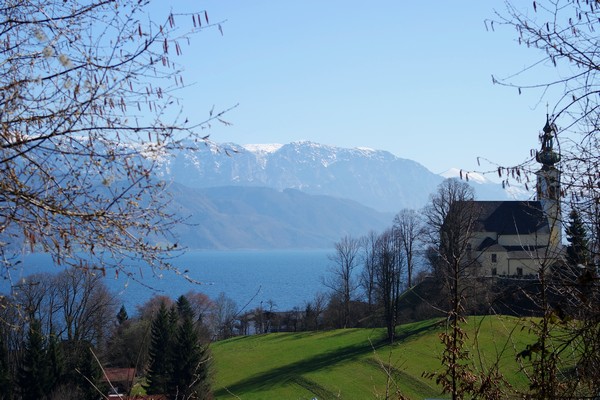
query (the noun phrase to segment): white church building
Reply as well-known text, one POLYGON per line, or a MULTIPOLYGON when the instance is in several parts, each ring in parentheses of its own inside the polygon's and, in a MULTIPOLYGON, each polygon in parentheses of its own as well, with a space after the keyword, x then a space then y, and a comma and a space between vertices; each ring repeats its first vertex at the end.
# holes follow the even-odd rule
POLYGON ((562 248, 561 242, 560 173, 555 165, 560 161, 560 154, 554 151, 553 145, 556 134, 556 127, 548 119, 541 135, 541 148, 536 154, 536 159, 542 166, 537 172, 536 199, 532 201, 474 201, 477 215, 470 244, 470 259, 475 261, 478 276, 524 276, 537 274, 541 266, 551 266, 559 260, 562 248))

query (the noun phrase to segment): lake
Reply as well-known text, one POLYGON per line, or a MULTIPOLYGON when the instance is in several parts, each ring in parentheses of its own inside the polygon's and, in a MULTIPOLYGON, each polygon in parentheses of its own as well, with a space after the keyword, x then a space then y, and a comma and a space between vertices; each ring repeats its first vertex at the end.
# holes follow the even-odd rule
MULTIPOLYGON (((331 262, 327 257, 334 252, 330 250, 243 250, 239 251, 190 251, 176 259, 173 264, 178 266, 181 271, 188 270, 190 278, 202 284, 194 284, 179 276, 165 272, 162 278, 153 277, 147 272, 142 284, 121 278, 107 277, 105 282, 120 303, 124 304, 130 315, 134 314, 136 306, 143 303, 156 294, 163 294, 175 299, 180 295, 192 290, 204 293, 214 300, 221 292, 236 302, 238 307, 250 310, 272 300, 279 311, 291 310, 295 306, 303 308, 306 302, 312 300, 316 293, 327 291, 321 280, 327 273, 331 262)), ((37 272, 48 271, 52 265, 47 255, 34 254, 23 257, 22 268, 13 275, 13 282, 24 276, 37 272)), ((0 284, 0 290, 6 293, 8 289, 7 285, 0 284)))

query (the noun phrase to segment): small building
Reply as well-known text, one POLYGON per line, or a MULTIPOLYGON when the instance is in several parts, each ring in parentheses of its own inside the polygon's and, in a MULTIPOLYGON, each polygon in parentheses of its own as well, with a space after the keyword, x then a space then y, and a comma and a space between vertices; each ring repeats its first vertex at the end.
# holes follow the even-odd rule
POLYGON ((133 385, 136 376, 134 368, 105 368, 104 373, 102 377, 102 381, 107 383, 113 388, 117 390, 117 393, 111 393, 115 396, 112 397, 123 397, 122 393, 128 393, 133 385))

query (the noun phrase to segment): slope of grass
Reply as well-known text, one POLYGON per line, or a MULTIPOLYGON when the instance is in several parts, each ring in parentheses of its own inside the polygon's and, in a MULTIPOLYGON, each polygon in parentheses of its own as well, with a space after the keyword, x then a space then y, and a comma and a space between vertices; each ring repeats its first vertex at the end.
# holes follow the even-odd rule
MULTIPOLYGON (((212 344, 216 372, 214 388, 216 399, 230 399, 239 398, 244 400, 281 398, 290 399, 369 399, 384 398, 386 391, 399 392, 410 398, 440 397, 440 388, 431 380, 422 377, 422 373, 439 370, 441 347, 438 334, 444 330, 444 320, 429 320, 398 327, 398 339, 394 345, 388 345, 385 341, 385 331, 381 329, 351 329, 322 332, 282 333, 235 338, 212 344)), ((465 327, 469 334, 475 364, 485 370, 497 364, 510 383, 517 386, 525 385, 518 373, 518 366, 515 360, 515 349, 522 349, 530 339, 521 327, 527 322, 514 317, 471 317, 465 327)))

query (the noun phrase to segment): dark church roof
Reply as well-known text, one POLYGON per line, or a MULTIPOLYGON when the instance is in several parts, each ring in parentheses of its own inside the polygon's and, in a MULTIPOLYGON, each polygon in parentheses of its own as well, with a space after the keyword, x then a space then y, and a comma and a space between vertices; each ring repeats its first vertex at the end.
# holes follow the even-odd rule
POLYGON ((500 235, 509 235, 541 233, 549 233, 550 231, 548 220, 545 215, 540 201, 476 201, 474 202, 479 209, 479 216, 476 222, 475 231, 482 232, 494 232, 500 235))
POLYGON ((477 248, 478 251, 482 251, 486 250, 490 251, 491 250, 504 250, 504 247, 499 245, 497 241, 489 237, 486 237, 479 245, 477 248))

